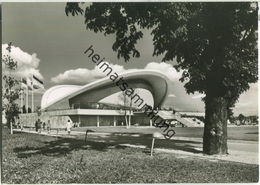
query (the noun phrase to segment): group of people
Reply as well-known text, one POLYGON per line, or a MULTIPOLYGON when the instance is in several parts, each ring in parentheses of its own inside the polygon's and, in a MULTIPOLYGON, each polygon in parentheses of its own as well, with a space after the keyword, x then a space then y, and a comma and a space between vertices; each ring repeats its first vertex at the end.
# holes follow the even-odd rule
MULTIPOLYGON (((50 134, 51 126, 50 120, 47 121, 47 125, 44 121, 43 123, 39 118, 35 123, 35 126, 36 132, 40 133, 45 130, 47 130, 48 134, 49 132, 50 134)), ((70 120, 68 120, 66 126, 66 130, 68 133, 69 134, 71 133, 71 129, 72 127, 76 127, 79 125, 75 123, 74 125, 70 120)))
POLYGON ((47 130, 48 133, 50 133, 51 127, 50 120, 48 120, 47 125, 44 121, 43 123, 39 118, 35 123, 35 126, 36 132, 40 133, 44 130, 47 130))

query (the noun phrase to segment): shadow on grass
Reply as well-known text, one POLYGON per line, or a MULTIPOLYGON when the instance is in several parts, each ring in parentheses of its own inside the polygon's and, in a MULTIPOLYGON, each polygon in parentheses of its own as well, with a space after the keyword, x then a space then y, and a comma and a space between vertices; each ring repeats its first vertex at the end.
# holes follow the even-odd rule
MULTIPOLYGON (((106 137, 106 142, 111 142, 115 144, 125 144, 138 145, 142 145, 149 149, 151 148, 152 140, 152 135, 150 134, 146 134, 126 133, 122 133, 124 134, 116 133, 112 133, 107 139, 106 137)), ((202 147, 202 143, 197 141, 177 140, 156 139, 155 138, 155 143, 154 148, 160 148, 176 150, 180 150, 188 152, 197 153, 202 153, 202 150, 200 150, 196 149, 202 147)), ((96 138, 92 138, 90 139, 94 139, 96 138)))
POLYGON ((59 157, 60 156, 65 156, 68 154, 72 151, 81 149, 96 150, 103 152, 107 150, 108 148, 112 146, 116 149, 123 149, 127 147, 121 146, 116 146, 112 144, 100 142, 96 142, 88 141, 85 144, 85 141, 80 139, 60 138, 54 141, 44 142, 44 146, 36 147, 28 147, 30 146, 22 147, 18 147, 14 148, 14 152, 17 153, 19 158, 27 158, 32 156, 33 155, 37 155, 39 154, 49 156, 55 156, 59 157))
MULTIPOLYGON (((84 136, 80 136, 76 138, 58 138, 54 140, 50 141, 39 140, 39 146, 34 146, 32 147, 28 146, 18 147, 14 148, 14 152, 17 153, 19 158, 26 158, 30 157, 34 155, 59 156, 65 156, 73 151, 80 150, 94 150, 102 152, 108 151, 106 150, 111 149, 124 149, 128 146, 122 146, 122 144, 136 145, 140 145, 145 146, 146 150, 150 149, 151 145, 152 138, 151 134, 137 134, 139 135, 128 133, 121 134, 117 133, 112 133, 107 136, 89 135, 86 143, 84 140, 84 136)), ((202 143, 194 141, 174 140, 156 139, 154 148, 163 148, 167 149, 180 150, 188 152, 196 153, 200 153, 202 152, 194 147, 197 145, 202 143)), ((34 138, 32 135, 32 139, 34 138)), ((44 138, 45 136, 41 136, 44 138)))

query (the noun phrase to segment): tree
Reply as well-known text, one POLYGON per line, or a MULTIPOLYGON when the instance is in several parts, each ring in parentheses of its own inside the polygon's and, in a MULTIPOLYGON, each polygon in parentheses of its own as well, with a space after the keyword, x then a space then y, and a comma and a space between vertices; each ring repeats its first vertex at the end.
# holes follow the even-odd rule
MULTIPOLYGON (((124 102, 125 117, 126 123, 127 128, 130 128, 131 126, 131 115, 133 111, 133 109, 137 109, 138 107, 138 105, 135 105, 133 102, 133 101, 132 97, 127 95, 123 92, 121 92, 118 96, 119 100, 123 102, 124 102), (128 120, 127 118, 127 108, 129 111, 128 120)), ((134 92, 134 94, 139 94, 139 90, 135 88, 133 88, 134 92)))
POLYGON ((153 56, 163 55, 163 61, 171 61, 176 60, 174 67, 178 70, 183 70, 180 81, 184 82, 187 93, 193 93, 197 92, 207 94, 204 99, 205 105, 205 123, 203 141, 203 152, 207 154, 227 154, 227 125, 228 109, 233 106, 241 93, 249 89, 249 84, 257 81, 257 8, 257 3, 244 2, 238 3, 226 3, 222 2, 214 3, 175 3, 171 2, 159 3, 127 3, 123 2, 121 3, 93 3, 83 9, 83 5, 78 3, 67 3, 65 10, 66 14, 78 15, 84 13, 85 19, 86 29, 96 32, 103 32, 104 35, 115 34, 116 38, 111 48, 117 53, 118 58, 124 58, 126 62, 132 57, 139 57, 140 53, 136 47, 137 41, 142 38, 144 29, 149 29, 153 38, 154 49, 153 56))
POLYGON ((243 114, 239 114, 238 119, 240 123, 240 125, 244 125, 245 121, 245 117, 246 118, 243 114))
POLYGON ((2 59, 2 63, 6 69, 3 76, 3 84, 2 88, 3 100, 3 109, 5 112, 8 128, 10 129, 10 133, 13 134, 13 125, 15 121, 16 118, 18 118, 19 111, 19 107, 17 103, 16 102, 19 98, 20 90, 22 90, 18 86, 19 82, 14 76, 12 72, 16 71, 17 66, 17 62, 13 59, 12 59, 10 55, 11 51, 11 44, 13 43, 9 43, 7 48, 6 48, 8 51, 8 55, 4 55, 2 59))
POLYGON ((128 121, 132 121, 128 119, 127 116, 127 107, 129 107, 130 103, 130 98, 123 92, 121 92, 118 96, 119 100, 123 102, 124 108, 124 113, 126 125, 126 128, 130 128, 129 127, 131 123, 128 121))

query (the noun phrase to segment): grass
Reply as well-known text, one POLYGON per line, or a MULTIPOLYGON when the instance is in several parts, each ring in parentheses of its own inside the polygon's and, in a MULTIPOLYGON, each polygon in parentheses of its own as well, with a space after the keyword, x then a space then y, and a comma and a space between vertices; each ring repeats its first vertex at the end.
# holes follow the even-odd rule
MULTIPOLYGON (((257 141, 258 141, 258 126, 249 126, 245 127, 241 126, 239 127, 228 127, 228 139, 238 140, 257 141)), ((76 128, 72 130, 83 131, 84 131, 88 129, 94 130, 100 132, 121 133, 134 133, 151 134, 155 132, 160 132, 160 128, 148 128, 150 127, 142 128, 132 127, 127 129, 124 127, 98 127, 100 128, 95 127, 87 128, 89 127, 85 127, 81 128, 76 128)), ((173 129, 176 131, 176 137, 189 137, 202 138, 203 136, 203 127, 187 127, 183 128, 177 127, 173 129)))
POLYGON ((78 138, 74 139, 63 138, 59 138, 22 133, 8 134, 6 129, 3 129, 3 136, 2 140, 3 144, 2 183, 65 183, 63 184, 72 183, 158 183, 211 182, 216 182, 220 183, 229 182, 258 182, 258 165, 251 165, 239 163, 222 161, 210 161, 208 160, 169 154, 162 154, 156 153, 154 157, 150 157, 147 149, 130 148, 110 143, 104 143, 93 141, 89 141, 85 144, 83 139, 78 138))

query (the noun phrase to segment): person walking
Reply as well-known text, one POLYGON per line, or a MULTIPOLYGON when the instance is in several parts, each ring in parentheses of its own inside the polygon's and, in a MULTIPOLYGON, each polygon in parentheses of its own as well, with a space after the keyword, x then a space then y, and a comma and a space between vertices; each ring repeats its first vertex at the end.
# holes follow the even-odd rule
POLYGON ((41 133, 42 129, 42 123, 40 119, 38 119, 38 125, 39 133, 41 133))
POLYGON ((46 129, 46 124, 47 123, 43 122, 43 131, 47 130, 46 129))
POLYGON ((24 125, 23 124, 23 120, 22 122, 21 120, 20 125, 21 130, 23 130, 24 125))
POLYGON ((17 123, 17 128, 21 128, 21 125, 19 117, 18 116, 17 123))
POLYGON ((36 132, 38 132, 38 120, 36 120, 35 125, 36 132))
POLYGON ((47 123, 47 131, 49 135, 51 128, 50 120, 48 120, 47 123))
POLYGON ((67 131, 69 135, 71 131, 71 124, 69 119, 67 122, 67 131))

